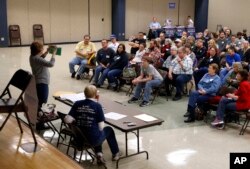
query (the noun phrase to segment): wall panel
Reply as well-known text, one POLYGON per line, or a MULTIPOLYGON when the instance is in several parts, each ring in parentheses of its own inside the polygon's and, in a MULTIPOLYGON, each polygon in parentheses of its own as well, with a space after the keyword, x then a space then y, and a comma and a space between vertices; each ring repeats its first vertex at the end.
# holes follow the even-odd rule
POLYGON ((41 4, 41 0, 29 0, 28 5, 29 13, 28 18, 29 23, 28 24, 29 29, 28 33, 29 39, 31 42, 33 39, 33 28, 32 28, 34 24, 43 24, 44 38, 45 43, 50 43, 51 39, 50 34, 50 28, 51 30, 50 23, 50 0, 43 0, 41 4))
POLYGON ((82 40, 84 34, 88 34, 88 0, 70 0, 70 41, 75 42, 73 41, 78 41, 82 40))
POLYGON ((7 3, 7 9, 8 21, 8 25, 11 25, 16 24, 20 26, 22 42, 22 44, 29 44, 30 42, 31 41, 29 31, 30 33, 31 29, 29 26, 29 20, 28 13, 29 15, 28 6, 28 0, 8 0, 7 3))
POLYGON ((52 0, 50 1, 51 17, 50 23, 51 25, 51 43, 60 42, 66 42, 70 41, 70 7, 70 0, 52 0))
POLYGON ((212 31, 216 31, 217 25, 219 24, 221 25, 230 27, 235 34, 239 31, 241 31, 245 28, 249 30, 250 25, 248 11, 249 11, 250 1, 248 0, 209 0, 208 19, 208 28, 212 31))

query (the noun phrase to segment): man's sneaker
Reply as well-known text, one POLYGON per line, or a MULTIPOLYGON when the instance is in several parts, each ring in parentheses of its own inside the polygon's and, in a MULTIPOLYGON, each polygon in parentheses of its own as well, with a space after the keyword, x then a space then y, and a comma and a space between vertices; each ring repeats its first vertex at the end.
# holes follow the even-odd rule
POLYGON ((128 99, 128 103, 134 103, 138 101, 138 99, 134 97, 132 97, 129 101, 128 99))
POLYGON ((123 153, 120 152, 116 153, 114 156, 113 154, 112 161, 118 161, 122 155, 122 154, 123 153))
POLYGON ((76 78, 78 80, 80 80, 81 76, 80 78, 80 75, 77 75, 76 78))
POLYGON ((104 159, 102 154, 97 154, 97 164, 100 165, 105 165, 106 163, 105 159, 104 159))
POLYGON ((146 101, 142 101, 142 104, 141 102, 140 107, 144 107, 149 105, 150 103, 146 101))
POLYGON ((71 78, 75 78, 76 72, 74 72, 71 74, 71 78))
POLYGON ((222 120, 220 120, 216 118, 211 124, 211 125, 215 126, 220 124, 224 124, 224 121, 222 120))

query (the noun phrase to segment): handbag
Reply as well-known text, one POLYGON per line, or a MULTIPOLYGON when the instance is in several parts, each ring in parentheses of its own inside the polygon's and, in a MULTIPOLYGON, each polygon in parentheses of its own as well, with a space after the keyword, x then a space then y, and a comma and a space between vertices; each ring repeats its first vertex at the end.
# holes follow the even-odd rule
POLYGON ((123 77, 128 78, 134 78, 138 75, 137 74, 134 67, 126 67, 124 68, 122 73, 123 77))

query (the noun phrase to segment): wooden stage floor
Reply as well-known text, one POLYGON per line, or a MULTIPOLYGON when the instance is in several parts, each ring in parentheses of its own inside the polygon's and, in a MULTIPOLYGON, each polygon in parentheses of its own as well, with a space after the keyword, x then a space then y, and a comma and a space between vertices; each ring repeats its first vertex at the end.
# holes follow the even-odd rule
MULTIPOLYGON (((33 143, 32 136, 28 127, 23 124, 22 125, 24 132, 25 133, 21 134, 19 129, 15 118, 11 117, 7 122, 5 126, 0 133, 0 168, 3 169, 84 169, 80 165, 58 150, 52 145, 36 134, 37 141, 40 148, 40 151, 29 153, 23 150, 21 146, 27 143, 33 143)), ((1 125, 5 117, 4 115, 0 115, 0 125, 1 125)))

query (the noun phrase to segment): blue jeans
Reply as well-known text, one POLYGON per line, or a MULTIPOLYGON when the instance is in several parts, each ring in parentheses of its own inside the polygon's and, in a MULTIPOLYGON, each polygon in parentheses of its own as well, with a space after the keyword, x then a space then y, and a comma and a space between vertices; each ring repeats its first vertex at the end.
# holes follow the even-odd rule
POLYGON ((174 84, 176 87, 176 96, 181 96, 181 93, 183 89, 185 83, 189 82, 192 78, 192 75, 181 74, 177 75, 173 74, 173 80, 174 84))
POLYGON ((108 68, 106 68, 102 73, 100 78, 99 79, 97 83, 98 85, 102 86, 104 82, 108 75, 108 72, 111 70, 108 68))
POLYGON ((155 79, 157 80, 152 80, 145 83, 138 83, 136 87, 134 97, 138 99, 139 99, 141 93, 143 88, 144 88, 143 102, 144 101, 150 102, 149 101, 151 92, 153 87, 157 87, 161 85, 162 81, 163 80, 155 79))
POLYGON ((223 68, 220 72, 219 77, 220 75, 221 83, 223 83, 224 78, 225 78, 229 71, 228 72, 227 68, 223 68))
POLYGON ((110 86, 114 87, 118 85, 117 77, 118 77, 122 74, 122 70, 118 69, 113 69, 109 71, 107 75, 109 84, 110 84, 110 86))
POLYGON ((190 117, 193 118, 195 118, 195 114, 194 110, 196 106, 196 103, 199 107, 200 106, 207 102, 209 99, 210 98, 213 96, 209 95, 202 95, 197 91, 192 91, 190 94, 188 104, 188 112, 190 113, 190 117))
POLYGON ((207 67, 203 67, 198 70, 194 71, 193 75, 194 77, 196 88, 197 90, 198 88, 198 84, 199 82, 202 78, 208 71, 208 68, 207 67))
POLYGON ((82 74, 85 68, 85 66, 87 63, 87 59, 82 58, 78 57, 74 57, 69 63, 69 65, 70 73, 74 73, 75 71, 74 67, 75 65, 79 65, 80 67, 78 73, 77 71, 78 75, 82 74))
POLYGON ((95 70, 94 83, 97 84, 98 82, 98 78, 99 80, 100 74, 106 69, 100 65, 98 67, 97 66, 95 70))
POLYGON ((115 135, 114 130, 109 126, 105 127, 104 128, 102 134, 100 138, 94 146, 93 144, 95 151, 95 153, 102 152, 102 145, 105 140, 106 139, 112 153, 112 155, 114 155, 118 153, 119 151, 118 145, 115 135))
POLYGON ((42 104, 47 103, 48 98, 49 90, 48 84, 40 83, 38 84, 36 84, 37 95, 39 104, 39 108, 38 106, 39 110, 42 106, 42 104))
POLYGON ((224 119, 224 115, 226 111, 236 111, 236 101, 232 99, 229 99, 223 96, 220 101, 216 112, 216 116, 219 120, 223 120, 224 119))

